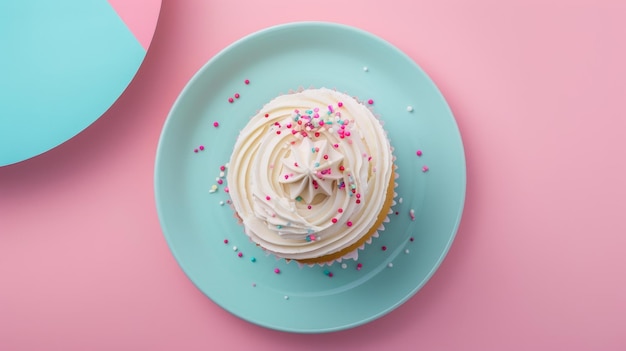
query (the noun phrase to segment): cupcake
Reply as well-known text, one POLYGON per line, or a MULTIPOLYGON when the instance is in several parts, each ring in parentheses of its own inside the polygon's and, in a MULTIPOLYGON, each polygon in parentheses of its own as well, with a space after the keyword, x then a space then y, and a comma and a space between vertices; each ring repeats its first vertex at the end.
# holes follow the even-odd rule
POLYGON ((323 264, 346 258, 357 258, 359 250, 381 230, 393 203, 396 174, 392 149, 382 125, 369 108, 351 96, 331 89, 319 88, 281 95, 268 102, 247 124, 240 132, 231 155, 227 180, 233 208, 243 227, 246 235, 261 248, 277 257, 305 264, 323 264))

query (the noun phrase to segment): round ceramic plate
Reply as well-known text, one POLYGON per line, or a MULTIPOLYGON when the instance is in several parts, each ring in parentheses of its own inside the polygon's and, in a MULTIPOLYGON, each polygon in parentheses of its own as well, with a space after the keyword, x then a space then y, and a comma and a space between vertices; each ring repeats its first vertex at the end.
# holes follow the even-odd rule
POLYGON ((56 1, 40 0, 0 1, 0 82, 0 167, 25 160, 40 154, 70 139, 98 119, 118 98, 130 83, 142 63, 154 34, 162 0, 144 0, 138 7, 136 1, 114 0, 60 0, 56 1))
POLYGON ((155 171, 156 205, 165 237, 180 266, 197 287, 216 303, 235 315, 258 325, 285 331, 311 333, 341 330, 371 321, 393 310, 415 294, 434 273, 450 247, 459 224, 465 197, 465 161, 462 143, 456 123, 443 97, 427 75, 407 56, 383 40, 358 29, 335 24, 306 22, 277 26, 253 34, 231 45, 212 59, 192 78, 175 103, 165 124, 158 148, 155 171), (360 252, 358 261, 348 260, 328 266, 304 267, 268 256, 248 239, 234 217, 223 184, 218 184, 221 166, 227 163, 238 132, 255 112, 277 95, 308 87, 327 87, 346 92, 365 101, 372 99, 375 111, 383 121, 396 155, 399 176, 395 206, 384 231, 360 252), (409 214, 412 209, 415 215, 414 221, 409 214))

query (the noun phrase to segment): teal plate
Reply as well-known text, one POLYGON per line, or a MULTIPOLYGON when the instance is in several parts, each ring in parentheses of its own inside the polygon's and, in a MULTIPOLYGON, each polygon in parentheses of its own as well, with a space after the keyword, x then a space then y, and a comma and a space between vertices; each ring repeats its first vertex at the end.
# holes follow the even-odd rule
POLYGON ((194 284, 214 302, 238 317, 265 327, 289 332, 314 333, 342 330, 369 322, 393 310, 414 295, 435 272, 449 249, 458 228, 464 204, 466 179, 464 151, 458 128, 446 102, 432 81, 410 58, 382 39, 355 28, 329 23, 303 22, 272 27, 243 38, 216 55, 192 78, 175 103, 165 123, 158 147, 155 170, 156 205, 164 235, 177 261, 194 284), (395 153, 399 176, 395 206, 384 231, 360 252, 358 261, 348 260, 328 266, 304 267, 268 256, 248 239, 235 219, 223 185, 216 184, 221 166, 227 163, 238 132, 255 112, 276 96, 302 87, 327 87, 346 92, 363 100, 373 99, 375 111, 383 120, 395 153), (213 185, 219 186, 217 192, 209 192, 213 185), (408 215, 412 209, 416 220, 408 215))
POLYGON ((161 6, 161 0, 143 1, 133 7, 123 5, 123 1, 91 0, 22 0, 18 1, 2 0, 0 7, 0 167, 24 161, 48 151, 72 138, 100 118, 120 97, 137 73, 146 55, 146 50, 153 36, 161 6))

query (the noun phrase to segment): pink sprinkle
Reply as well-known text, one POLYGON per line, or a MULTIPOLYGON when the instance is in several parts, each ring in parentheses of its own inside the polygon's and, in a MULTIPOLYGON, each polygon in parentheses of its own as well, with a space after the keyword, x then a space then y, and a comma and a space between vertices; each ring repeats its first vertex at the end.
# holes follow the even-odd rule
POLYGON ((334 148, 338 148, 339 146, 339 144, 334 144, 333 146, 334 148))
POLYGON ((345 136, 350 136, 351 135, 350 131, 346 131, 345 134, 345 136))
POLYGON ((328 277, 332 277, 331 278, 335 275, 331 272, 329 272, 328 275, 328 277))
POLYGON ((225 166, 223 165, 221 166, 220 167, 220 171, 225 171, 225 166))
POLYGON ((279 272, 281 272, 279 268, 275 268, 274 271, 274 273, 279 274, 281 273, 279 272))
POLYGON ((343 105, 343 103, 342 102, 338 102, 337 106, 338 104, 338 107, 342 107, 343 105))
POLYGON ((287 175, 286 173, 284 176, 285 179, 288 179, 289 177, 288 173, 287 175))
POLYGON ((251 82, 247 79, 245 79, 244 83, 247 85, 251 82))
POLYGON ((270 196, 266 196, 266 200, 269 201, 271 199, 270 196))
POLYGON ((322 126, 326 123, 322 120, 320 120, 319 123, 320 126, 322 126))
POLYGON ((270 115, 266 113, 264 116, 266 118, 270 117, 268 116, 270 115))
POLYGON ((370 105, 374 103, 375 102, 371 99, 369 99, 368 101, 368 105, 369 103, 370 105))
POLYGON ((338 210, 338 213, 342 213, 343 211, 343 209, 342 208, 338 208, 337 212, 338 210))
POLYGON ((235 102, 234 101, 234 100, 231 96, 229 99, 228 97, 228 102, 231 103, 235 102))
POLYGON ((356 196, 358 198, 360 198, 361 197, 360 193, 357 193, 356 196))
POLYGON ((357 270, 361 270, 362 266, 363 266, 362 263, 358 263, 356 267, 357 270))
POLYGON ((316 240, 316 236, 312 234, 310 235, 309 236, 309 237, 311 241, 315 241, 316 240))
POLYGON ((199 148, 200 151, 203 151, 204 150, 204 146, 202 145, 200 145, 199 148))
POLYGON ((217 182, 219 185, 223 184, 223 180, 222 179, 218 179, 217 182))
POLYGON ((225 187, 224 190, 227 194, 229 192, 229 188, 227 187, 225 187))
POLYGON ((197 147, 195 150, 194 148, 194 152, 197 153, 198 151, 197 147))
POLYGON ((243 256, 242 252, 239 252, 238 255, 238 257, 242 257, 243 256))
POLYGON ((310 210, 312 207, 311 205, 308 205, 307 208, 308 209, 310 210))
POLYGON ((410 240, 412 243, 414 241, 414 237, 410 237, 409 241, 410 240))
POLYGON ((352 225, 352 223, 353 222, 349 221, 346 223, 348 227, 351 227, 352 225))
POLYGON ((234 96, 237 100, 240 96, 240 94, 239 93, 235 93, 234 96))
POLYGON ((219 124, 216 120, 213 124, 213 125, 215 128, 219 127, 219 124))
POLYGON ((328 159, 328 155, 326 153, 324 156, 323 154, 323 157, 326 161, 328 159))
POLYGON ((382 248, 381 246, 382 251, 386 251, 387 249, 387 247, 383 245, 382 248))
POLYGON ((228 244, 229 242, 229 240, 227 239, 225 239, 223 240, 224 244, 228 244))
POLYGON ((422 172, 427 172, 429 170, 428 166, 423 166, 422 168, 422 172))
POLYGON ((337 223, 337 218, 334 218, 334 216, 331 220, 332 223, 337 223))
POLYGON ((417 156, 421 156, 422 155, 422 151, 421 150, 417 150, 416 153, 417 156))
POLYGON ((277 135, 280 135, 281 133, 280 129, 279 131, 278 129, 276 132, 277 135))

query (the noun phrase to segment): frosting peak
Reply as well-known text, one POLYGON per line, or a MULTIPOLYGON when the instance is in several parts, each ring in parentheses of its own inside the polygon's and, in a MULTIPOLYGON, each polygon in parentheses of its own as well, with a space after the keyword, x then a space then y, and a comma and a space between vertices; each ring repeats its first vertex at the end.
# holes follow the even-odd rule
POLYGON ((326 196, 331 196, 338 180, 343 177, 340 169, 343 159, 343 155, 335 150, 330 145, 327 140, 319 140, 313 141, 309 138, 305 138, 299 143, 295 143, 291 144, 290 153, 283 161, 282 177, 278 180, 286 189, 292 199, 308 203, 312 203, 315 197, 319 194, 326 196))

